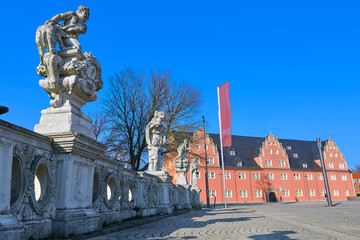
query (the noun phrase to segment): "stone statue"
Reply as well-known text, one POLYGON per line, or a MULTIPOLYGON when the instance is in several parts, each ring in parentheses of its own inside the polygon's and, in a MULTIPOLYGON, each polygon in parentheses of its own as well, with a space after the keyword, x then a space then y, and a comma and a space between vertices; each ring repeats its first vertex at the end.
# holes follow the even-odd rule
POLYGON ((191 163, 190 166, 190 175, 191 189, 198 189, 197 184, 197 170, 198 168, 197 163, 195 158, 194 158, 191 163))
POLYGON ((176 183, 179 184, 183 185, 187 185, 187 180, 185 176, 185 173, 188 171, 189 167, 189 162, 187 158, 186 157, 187 154, 190 149, 187 138, 185 139, 183 143, 181 143, 177 149, 178 153, 178 155, 175 159, 174 162, 175 172, 180 174, 179 175, 176 183))
MULTIPOLYGON (((88 129, 91 125, 91 119, 81 112, 81 107, 88 102, 95 101, 98 97, 96 92, 103 87, 103 83, 101 79, 101 68, 99 63, 95 57, 89 52, 82 53, 80 44, 78 40, 80 34, 85 34, 87 30, 85 23, 89 17, 89 9, 81 4, 75 12, 71 11, 57 15, 49 20, 45 21, 45 24, 39 27, 36 32, 36 42, 40 57, 40 63, 36 70, 39 75, 46 78, 38 83, 49 95, 51 99, 50 104, 53 109, 48 109, 42 112, 42 118, 37 126, 35 126, 35 131, 45 134, 53 132, 54 127, 47 129, 45 125, 58 119, 76 122, 72 127, 64 128, 55 131, 74 131, 89 135, 93 134, 88 129), (57 113, 75 113, 62 118, 57 116, 47 117, 43 115, 56 114, 55 108, 61 108, 57 113), (55 50, 58 42, 60 51, 55 50), (79 126, 73 129, 75 125, 79 126), (63 24, 59 23, 63 20, 63 24)), ((61 122, 54 124, 58 129, 61 122)))
POLYGON ((155 111, 154 116, 151 121, 150 121, 146 127, 146 131, 145 133, 146 137, 146 141, 148 145, 149 159, 149 171, 161 171, 162 167, 163 158, 162 154, 162 150, 166 142, 165 129, 163 122, 165 118, 165 114, 166 113, 162 112, 155 111))

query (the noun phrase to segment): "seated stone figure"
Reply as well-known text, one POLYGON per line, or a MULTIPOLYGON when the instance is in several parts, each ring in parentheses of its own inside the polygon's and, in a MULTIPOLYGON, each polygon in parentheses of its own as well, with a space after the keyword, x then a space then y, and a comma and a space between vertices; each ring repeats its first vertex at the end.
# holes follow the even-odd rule
POLYGON ((59 42, 59 46, 61 50, 75 48, 81 50, 81 47, 78 41, 79 34, 85 34, 87 30, 85 23, 89 17, 89 8, 82 5, 78 7, 76 13, 71 11, 64 13, 58 14, 51 19, 46 21, 45 24, 39 27, 36 32, 36 44, 37 44, 40 57, 40 65, 44 64, 43 63, 45 47, 49 53, 56 53, 55 47, 57 42, 59 42), (64 21, 63 25, 60 24, 59 21, 64 21))

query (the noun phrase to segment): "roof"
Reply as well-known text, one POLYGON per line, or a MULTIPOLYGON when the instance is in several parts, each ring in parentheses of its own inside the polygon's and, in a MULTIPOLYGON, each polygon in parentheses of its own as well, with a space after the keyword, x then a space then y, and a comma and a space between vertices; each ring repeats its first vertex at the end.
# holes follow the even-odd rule
MULTIPOLYGON (((265 140, 265 137, 256 137, 240 136, 232 135, 232 146, 224 147, 224 168, 244 168, 248 169, 249 168, 260 169, 260 168, 254 159, 259 156, 262 145, 265 140), (230 151, 235 150, 235 155, 230 155, 230 151), (242 166, 238 166, 238 161, 242 161, 242 166)), ((300 170, 304 170, 303 165, 305 162, 307 165, 307 170, 312 170, 321 171, 321 167, 314 162, 320 158, 316 141, 291 140, 287 139, 278 139, 287 153, 289 160, 290 164, 290 168, 294 170, 298 169, 300 170), (298 153, 298 157, 294 159, 294 153, 298 153), (291 150, 288 149, 287 146, 291 146, 291 150)), ((220 138, 219 134, 209 134, 217 148, 219 152, 221 158, 220 143, 220 138)), ((326 141, 322 141, 322 149, 324 148, 326 141)))

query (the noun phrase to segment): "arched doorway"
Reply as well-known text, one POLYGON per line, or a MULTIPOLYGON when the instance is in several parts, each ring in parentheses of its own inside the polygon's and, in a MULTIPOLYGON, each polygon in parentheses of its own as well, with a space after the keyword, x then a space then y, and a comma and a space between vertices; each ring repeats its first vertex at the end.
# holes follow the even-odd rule
POLYGON ((274 192, 270 192, 269 197, 269 201, 272 202, 277 202, 276 194, 274 192))

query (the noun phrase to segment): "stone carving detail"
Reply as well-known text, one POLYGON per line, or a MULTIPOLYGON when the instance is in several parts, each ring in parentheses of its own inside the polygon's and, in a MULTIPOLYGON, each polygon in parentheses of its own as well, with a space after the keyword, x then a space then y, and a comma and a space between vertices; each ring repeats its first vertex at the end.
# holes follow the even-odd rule
POLYGON ((197 164, 196 159, 193 159, 190 166, 190 177, 191 189, 200 189, 197 186, 197 175, 198 177, 197 172, 198 167, 197 164))
POLYGON ((185 176, 185 173, 188 171, 189 167, 189 162, 186 156, 190 148, 187 139, 185 139, 183 143, 180 144, 177 150, 178 152, 178 154, 174 161, 175 172, 179 174, 176 184, 187 185, 187 180, 185 176))
POLYGON ((163 160, 162 151, 166 142, 165 129, 163 122, 164 122, 165 118, 165 114, 166 113, 162 112, 155 111, 154 117, 152 119, 148 124, 146 128, 146 141, 148 145, 149 157, 149 171, 161 171, 162 169, 162 164, 163 160))
POLYGON ((107 187, 107 183, 105 180, 107 173, 107 169, 103 166, 96 166, 94 170, 94 172, 98 175, 99 181, 99 191, 98 195, 93 203, 93 208, 97 210, 95 211, 102 212, 103 212, 107 210, 107 208, 105 205, 106 191, 107 187))
POLYGON ((57 108, 67 104, 79 109, 87 102, 95 101, 98 97, 96 92, 103 87, 103 83, 101 79, 101 68, 99 63, 95 57, 89 52, 82 53, 80 44, 78 40, 79 34, 85 34, 87 30, 85 23, 89 17, 89 8, 81 5, 76 12, 71 11, 57 15, 38 28, 36 32, 36 42, 40 57, 40 63, 37 68, 37 72, 40 76, 44 76, 45 80, 40 80, 40 85, 49 95, 53 100, 49 101, 52 107, 57 108), (60 51, 55 49, 57 43, 59 43, 60 51), (64 21, 62 24, 58 22, 64 21))
POLYGON ((54 203, 56 194, 56 161, 54 155, 49 153, 44 153, 40 154, 36 149, 25 145, 16 145, 14 148, 14 155, 20 162, 23 176, 22 181, 22 192, 16 202, 11 208, 11 212, 16 216, 18 220, 26 221, 47 218, 53 218, 56 210, 54 203), (42 188, 40 197, 37 201, 35 194, 35 190, 34 181, 37 169, 41 164, 43 177, 39 180, 42 188))

